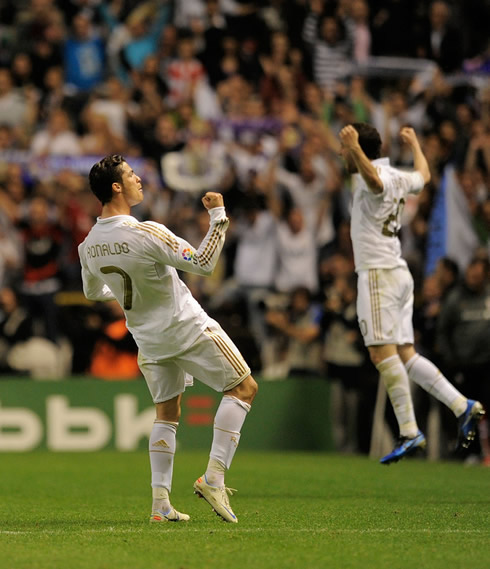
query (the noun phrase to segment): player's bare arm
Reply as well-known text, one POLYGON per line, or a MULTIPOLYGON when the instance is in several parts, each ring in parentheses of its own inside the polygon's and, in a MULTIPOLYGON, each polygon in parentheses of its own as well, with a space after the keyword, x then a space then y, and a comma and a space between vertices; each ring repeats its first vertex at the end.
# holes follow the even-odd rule
POLYGON ((202 202, 205 208, 208 210, 212 209, 216 207, 224 207, 224 202, 222 194, 214 192, 207 192, 202 199, 202 202))
POLYGON ((365 154, 359 143, 359 136, 357 131, 352 125, 346 125, 341 131, 339 135, 341 142, 342 148, 341 152, 346 155, 347 160, 352 160, 358 172, 362 177, 368 187, 373 193, 377 194, 383 192, 383 183, 375 168, 365 154))
POLYGON ((403 127, 400 132, 400 136, 403 142, 409 145, 411 148, 414 161, 414 167, 423 177, 425 185, 430 181, 431 177, 429 166, 420 146, 420 144, 413 128, 409 127, 403 127))

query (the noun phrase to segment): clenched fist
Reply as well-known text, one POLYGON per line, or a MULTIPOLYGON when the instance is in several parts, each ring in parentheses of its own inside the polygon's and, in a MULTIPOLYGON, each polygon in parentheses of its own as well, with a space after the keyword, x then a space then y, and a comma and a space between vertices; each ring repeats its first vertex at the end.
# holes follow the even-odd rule
POLYGON ((202 199, 202 203, 207 210, 212 209, 216 207, 224 206, 224 203, 222 194, 214 192, 207 192, 202 199))
POLYGON ((346 125, 340 132, 339 136, 342 144, 346 149, 351 150, 359 145, 359 135, 357 130, 351 125, 346 125))
POLYGON ((400 132, 400 136, 403 142, 411 146, 411 147, 418 146, 418 140, 415 132, 413 128, 409 127, 403 127, 400 132))

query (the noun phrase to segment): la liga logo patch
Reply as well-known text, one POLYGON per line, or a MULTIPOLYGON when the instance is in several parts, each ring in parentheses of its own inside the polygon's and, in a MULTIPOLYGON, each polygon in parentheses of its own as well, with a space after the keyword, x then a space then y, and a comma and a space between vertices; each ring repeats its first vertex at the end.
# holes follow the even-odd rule
POLYGON ((182 251, 182 255, 185 261, 190 261, 192 260, 194 255, 193 254, 192 250, 188 248, 187 248, 182 251))

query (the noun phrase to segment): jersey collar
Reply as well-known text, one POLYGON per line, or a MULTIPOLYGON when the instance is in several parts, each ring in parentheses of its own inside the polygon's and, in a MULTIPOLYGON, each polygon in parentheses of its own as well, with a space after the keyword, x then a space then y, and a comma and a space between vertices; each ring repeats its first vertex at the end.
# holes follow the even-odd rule
POLYGON ((97 223, 102 224, 110 223, 114 221, 117 221, 123 219, 135 219, 134 217, 129 215, 122 214, 120 215, 116 215, 105 218, 103 218, 97 217, 97 223))
POLYGON ((390 163, 389 157, 381 157, 383 158, 379 158, 372 161, 372 164, 379 165, 389 165, 390 163))

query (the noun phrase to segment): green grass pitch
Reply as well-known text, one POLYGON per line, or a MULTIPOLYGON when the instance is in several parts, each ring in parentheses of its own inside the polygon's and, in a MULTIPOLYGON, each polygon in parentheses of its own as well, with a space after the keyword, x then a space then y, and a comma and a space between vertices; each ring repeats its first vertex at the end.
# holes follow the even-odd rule
POLYGON ((482 467, 466 467, 458 463, 432 463, 421 460, 409 460, 387 467, 365 457, 348 457, 331 454, 267 453, 238 452, 227 480, 228 485, 240 491, 231 499, 239 524, 226 524, 216 517, 208 505, 193 494, 192 483, 203 471, 207 458, 204 453, 177 452, 172 496, 174 506, 192 516, 188 524, 148 524, 151 500, 147 453, 57 454, 37 452, 29 454, 5 454, 0 456, 0 566, 4 569, 284 569, 288 568, 391 569, 478 569, 490 566, 490 470, 482 467))

